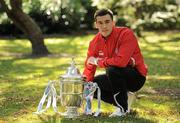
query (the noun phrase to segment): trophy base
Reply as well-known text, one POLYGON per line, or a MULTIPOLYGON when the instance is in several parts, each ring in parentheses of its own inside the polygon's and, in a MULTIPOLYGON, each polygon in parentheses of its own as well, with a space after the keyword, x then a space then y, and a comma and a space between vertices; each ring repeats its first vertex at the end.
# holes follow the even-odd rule
POLYGON ((79 115, 78 111, 78 107, 66 107, 66 109, 67 111, 63 113, 60 114, 66 118, 77 118, 79 115))

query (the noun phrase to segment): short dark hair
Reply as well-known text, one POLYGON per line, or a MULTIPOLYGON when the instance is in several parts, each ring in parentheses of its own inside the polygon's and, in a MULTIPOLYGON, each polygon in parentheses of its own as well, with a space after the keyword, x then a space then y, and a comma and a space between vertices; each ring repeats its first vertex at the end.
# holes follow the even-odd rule
POLYGON ((97 16, 103 16, 107 14, 109 14, 112 20, 113 20, 113 13, 110 9, 104 8, 105 9, 100 9, 95 12, 94 17, 95 22, 97 18, 97 16))

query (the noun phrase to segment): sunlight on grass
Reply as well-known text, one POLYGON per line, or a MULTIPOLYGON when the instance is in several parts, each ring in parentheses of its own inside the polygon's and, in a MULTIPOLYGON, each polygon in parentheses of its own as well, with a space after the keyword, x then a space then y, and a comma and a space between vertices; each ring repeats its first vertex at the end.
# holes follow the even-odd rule
POLYGON ((161 75, 157 76, 159 75, 152 75, 154 76, 149 75, 148 78, 149 79, 163 80, 170 80, 174 79, 178 80, 179 78, 179 76, 175 76, 161 75))
POLYGON ((45 42, 48 44, 57 44, 67 41, 66 39, 60 38, 49 38, 45 39, 45 42))
POLYGON ((153 54, 149 55, 151 58, 163 58, 165 56, 162 54, 153 54))
POLYGON ((157 43, 161 40, 168 40, 170 38, 166 35, 162 36, 154 35, 155 36, 150 35, 152 36, 146 36, 145 40, 146 39, 149 43, 157 43))
POLYGON ((18 53, 16 52, 20 53, 22 52, 26 53, 31 52, 31 47, 30 42, 26 39, 18 39, 20 40, 15 39, 3 40, 5 39, 0 39, 0 54, 7 53, 8 51, 10 55, 11 52, 14 53, 12 52, 16 53, 14 52, 18 53))
POLYGON ((88 35, 90 36, 69 36, 68 38, 63 36, 64 37, 58 38, 49 38, 45 39, 45 43, 46 42, 48 46, 47 46, 50 51, 53 51, 53 53, 63 54, 63 52, 66 56, 68 54, 70 55, 71 53, 71 56, 78 57, 80 54, 80 56, 84 56, 85 58, 87 50, 87 49, 89 42, 91 39, 93 35, 88 35), (67 52, 64 52, 65 51, 67 52))
POLYGON ((168 114, 169 110, 170 112, 170 107, 164 103, 165 104, 162 104, 162 100, 163 102, 162 97, 157 97, 159 98, 154 101, 151 100, 153 99, 146 100, 148 99, 144 100, 142 99, 137 103, 142 107, 143 107, 144 110, 148 110, 149 107, 151 107, 151 111, 152 110, 157 113, 158 113, 159 110, 161 113, 161 115, 166 114, 168 114))
POLYGON ((173 121, 171 122, 177 121, 178 115, 178 110, 173 112, 177 112, 176 113, 172 113, 172 107, 170 107, 168 106, 173 104, 173 102, 169 101, 168 102, 169 98, 170 97, 158 96, 151 96, 154 98, 150 98, 146 97, 149 99, 142 99, 138 101, 138 108, 134 108, 139 112, 138 114, 142 117, 152 118, 152 117, 158 121, 161 122, 167 122, 168 120, 173 121))

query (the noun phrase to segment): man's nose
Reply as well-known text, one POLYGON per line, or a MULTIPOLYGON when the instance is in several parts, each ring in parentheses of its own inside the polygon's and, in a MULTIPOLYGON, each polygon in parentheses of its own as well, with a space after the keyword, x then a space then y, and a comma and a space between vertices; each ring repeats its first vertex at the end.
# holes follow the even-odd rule
POLYGON ((103 28, 107 26, 106 25, 105 22, 102 26, 103 28))

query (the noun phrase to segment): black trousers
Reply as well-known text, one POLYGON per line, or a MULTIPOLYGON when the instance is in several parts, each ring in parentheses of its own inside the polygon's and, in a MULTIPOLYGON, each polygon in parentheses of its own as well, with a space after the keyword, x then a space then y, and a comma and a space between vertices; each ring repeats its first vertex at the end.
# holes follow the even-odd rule
MULTIPOLYGON (((114 105, 118 107, 119 107, 119 105, 124 109, 122 110, 127 111, 128 103, 127 105, 127 100, 128 98, 127 93, 128 91, 135 92, 137 91, 144 85, 146 78, 139 73, 135 68, 129 66, 124 68, 114 67, 115 66, 111 66, 107 68, 106 69, 106 74, 104 74, 96 76, 95 77, 93 82, 96 82, 100 88, 101 90, 101 99, 106 102, 114 105)), ((96 99, 97 97, 96 92, 94 96, 96 99)))

